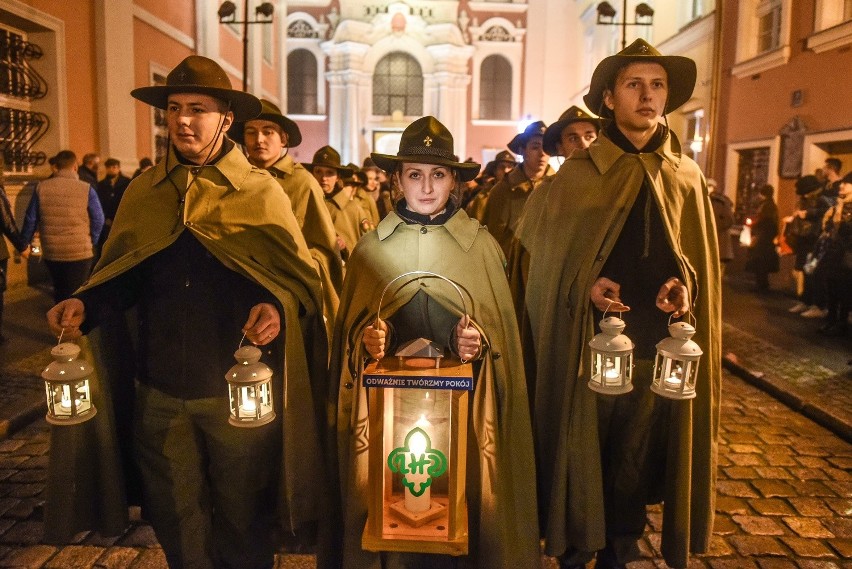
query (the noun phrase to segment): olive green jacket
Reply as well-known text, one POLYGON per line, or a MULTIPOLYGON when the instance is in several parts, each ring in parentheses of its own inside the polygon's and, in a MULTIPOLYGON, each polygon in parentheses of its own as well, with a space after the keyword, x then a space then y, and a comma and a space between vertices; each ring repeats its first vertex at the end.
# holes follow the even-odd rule
MULTIPOLYGON (((442 226, 407 225, 394 211, 387 215, 375 231, 363 236, 349 262, 336 326, 331 368, 331 404, 337 411, 331 418, 336 441, 344 519, 343 566, 349 569, 380 569, 380 556, 361 549, 361 538, 367 514, 368 426, 367 390, 358 382, 367 356, 362 344, 363 329, 375 320, 381 293, 386 284, 402 273, 418 270, 436 273, 456 282, 464 292, 467 311, 482 334, 484 353, 471 402, 468 437, 467 474, 467 504, 469 512, 469 553, 460 566, 499 569, 537 567, 540 561, 532 441, 518 335, 504 270, 505 260, 497 244, 480 224, 460 210, 442 226)), ((464 312, 458 293, 445 281, 427 278, 385 297, 381 316, 391 315, 422 291, 459 316, 464 312)))
MULTIPOLYGON (((273 294, 280 304, 285 358, 276 367, 283 375, 283 420, 284 444, 278 505, 280 520, 285 528, 294 530, 322 519, 323 471, 316 389, 326 393, 325 373, 327 344, 322 322, 321 286, 316 269, 285 194, 266 171, 254 168, 235 147, 213 165, 199 168, 179 165, 173 153, 133 181, 124 195, 94 274, 80 291, 92 288, 121 274, 175 242, 182 231, 189 231, 226 266, 257 282, 273 294)), ((124 337, 103 325, 95 328, 81 344, 92 349, 85 356, 93 359, 97 369, 93 382, 93 400, 98 410, 96 417, 80 425, 53 427, 46 494, 45 540, 66 543, 78 531, 94 529, 105 535, 117 535, 126 529, 129 477, 121 462, 128 461, 133 387, 132 344, 124 337)), ((223 398, 228 393, 223 371, 223 398)))
POLYGON ((511 281, 516 295, 522 295, 530 333, 524 348, 535 353, 534 420, 541 514, 548 554, 560 555, 570 548, 593 552, 605 546, 603 493, 599 444, 597 438, 597 394, 587 387, 590 363, 587 346, 595 331, 589 290, 603 268, 643 183, 647 183, 659 208, 668 239, 690 295, 697 332, 694 339, 704 351, 698 370, 697 398, 673 404, 665 479, 666 492, 661 550, 670 567, 685 567, 690 553, 706 552, 713 526, 721 380, 721 284, 713 212, 703 174, 692 160, 682 155, 679 143, 672 134, 655 153, 628 154, 602 135, 587 151, 577 151, 527 205, 513 253, 511 281), (528 256, 528 277, 524 278, 522 256, 528 256))
POLYGON ((372 229, 368 213, 360 206, 358 201, 351 199, 346 191, 341 190, 331 197, 326 197, 324 201, 332 219, 336 232, 343 240, 346 245, 347 255, 351 254, 358 240, 368 231, 372 229))

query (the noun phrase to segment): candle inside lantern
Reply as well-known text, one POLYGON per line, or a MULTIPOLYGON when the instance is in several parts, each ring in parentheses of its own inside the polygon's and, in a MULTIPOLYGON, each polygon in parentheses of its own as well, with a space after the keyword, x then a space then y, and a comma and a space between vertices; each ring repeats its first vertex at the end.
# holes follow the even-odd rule
POLYGON ((255 414, 257 408, 256 404, 254 400, 254 389, 246 387, 248 388, 242 388, 241 398, 242 402, 240 406, 241 411, 252 415, 255 414))
POLYGON ((678 365, 675 370, 671 374, 669 377, 665 378, 664 382, 666 388, 678 390, 681 386, 683 381, 682 378, 682 368, 678 365))
POLYGON ((619 371, 615 369, 615 365, 611 360, 607 360, 605 365, 605 369, 603 374, 604 380, 607 385, 616 385, 620 383, 620 379, 621 375, 619 371))
MULTIPOLYGON (((426 470, 429 463, 427 459, 426 452, 429 442, 426 435, 420 432, 414 432, 409 439, 408 467, 406 478, 413 485, 416 490, 424 490, 419 496, 415 496, 409 488, 405 488, 405 508, 412 513, 419 513, 429 510, 431 506, 431 490, 429 486, 423 489, 422 485, 428 481, 429 475, 426 470)), ((422 414, 420 418, 415 424, 415 428, 419 428, 426 432, 426 426, 431 427, 431 423, 422 414)))

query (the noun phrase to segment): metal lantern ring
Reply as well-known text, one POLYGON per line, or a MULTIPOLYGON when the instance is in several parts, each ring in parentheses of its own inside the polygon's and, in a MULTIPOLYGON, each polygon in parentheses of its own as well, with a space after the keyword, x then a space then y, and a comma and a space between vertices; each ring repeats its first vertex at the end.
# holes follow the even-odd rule
MULTIPOLYGON (((362 548, 371 551, 392 551, 460 555, 468 554, 468 514, 465 496, 468 408, 468 392, 473 389, 473 366, 453 356, 446 356, 431 343, 422 338, 409 343, 396 354, 369 363, 362 373, 362 385, 368 391, 369 429, 367 519, 362 537, 362 548)), ((438 278, 451 285, 459 295, 464 315, 468 314, 465 296, 457 284, 443 276, 426 271, 412 271, 397 276, 385 286, 379 299, 376 320, 378 326, 385 295, 397 281, 406 279, 395 292, 409 284, 427 278, 438 278)))
POLYGON ((703 353, 699 345, 690 339, 697 332, 694 326, 686 322, 677 322, 672 324, 670 316, 668 329, 670 337, 662 340, 656 345, 657 351, 654 369, 654 374, 651 390, 662 397, 677 400, 693 399, 696 395, 695 391, 698 367, 700 358, 703 353))
POLYGON ((46 419, 48 423, 55 425, 72 425, 81 423, 90 419, 96 415, 97 410, 91 399, 90 379, 93 373, 93 367, 84 360, 78 359, 81 349, 77 344, 70 342, 63 342, 51 349, 51 356, 55 359, 43 371, 41 375, 45 383, 47 410, 46 419))
POLYGON ((589 344, 591 359, 591 369, 588 387, 595 392, 608 395, 620 395, 632 391, 633 357, 634 344, 627 336, 622 333, 626 326, 621 318, 613 316, 607 317, 604 311, 604 317, 599 323, 601 332, 593 337, 589 344))
POLYGON ((255 346, 247 345, 238 348, 233 355, 238 363, 231 368, 225 376, 229 389, 229 407, 230 411, 229 424, 240 427, 258 427, 272 422, 276 416, 274 409, 272 389, 272 380, 273 372, 268 366, 260 361, 262 351, 255 346))

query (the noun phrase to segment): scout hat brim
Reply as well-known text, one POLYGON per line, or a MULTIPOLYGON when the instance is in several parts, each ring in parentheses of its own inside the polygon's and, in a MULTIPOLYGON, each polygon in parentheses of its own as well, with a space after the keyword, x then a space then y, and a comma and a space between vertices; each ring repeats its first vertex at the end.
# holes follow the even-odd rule
POLYGON ((697 73, 696 63, 691 59, 681 56, 665 56, 641 37, 619 53, 605 58, 599 63, 594 72, 590 84, 589 93, 584 96, 583 100, 588 108, 602 116, 612 117, 611 111, 604 106, 604 92, 613 81, 619 70, 631 63, 658 63, 666 70, 668 78, 668 100, 663 114, 668 114, 681 106, 691 98, 696 81, 697 73))
MULTIPOLYGON (((298 125, 293 121, 281 113, 278 107, 265 99, 261 99, 262 109, 259 115, 249 120, 265 120, 277 124, 287 136, 287 147, 292 148, 298 146, 302 140, 302 136, 298 125)), ((228 135, 231 139, 240 144, 244 144, 244 131, 247 121, 236 121, 228 131, 228 135)))
POLYGON ((225 72, 217 63, 206 57, 193 55, 186 58, 167 75, 166 85, 145 86, 132 90, 130 95, 138 100, 160 109, 167 109, 168 97, 173 94, 188 93, 207 95, 224 101, 228 103, 236 121, 246 121, 259 115, 262 108, 260 100, 253 95, 233 89, 225 72))
POLYGON ((311 172, 317 167, 324 167, 336 170, 339 178, 344 179, 352 177, 354 170, 348 167, 342 166, 341 162, 340 155, 335 149, 327 145, 316 151, 311 162, 301 164, 311 172))
POLYGON ((387 172, 391 173, 395 171, 398 164, 403 163, 418 163, 445 166, 459 171, 459 175, 462 181, 469 181, 475 179, 480 171, 480 164, 471 162, 461 162, 436 156, 422 154, 392 155, 375 153, 371 153, 371 157, 378 167, 387 172))
POLYGON ((514 153, 521 156, 524 152, 525 147, 529 140, 535 136, 543 136, 546 129, 546 124, 542 121, 535 121, 527 126, 524 131, 516 135, 506 146, 514 153))

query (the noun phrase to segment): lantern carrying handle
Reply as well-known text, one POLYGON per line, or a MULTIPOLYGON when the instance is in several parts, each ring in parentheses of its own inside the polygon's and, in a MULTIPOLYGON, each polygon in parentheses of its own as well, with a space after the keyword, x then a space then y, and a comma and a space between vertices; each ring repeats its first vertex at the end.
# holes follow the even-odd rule
MULTIPOLYGON (((695 327, 697 324, 697 320, 692 311, 687 311, 684 315, 684 316, 688 316, 688 318, 695 327)), ((669 317, 668 320, 667 326, 670 326, 672 322, 672 318, 674 317, 674 312, 672 312, 669 317)))
POLYGON ((63 327, 58 338, 58 342, 57 345, 61 344, 63 335, 64 335, 65 328, 63 327))
POLYGON ((242 349, 243 341, 245 340, 247 333, 248 332, 244 331, 240 341, 238 345, 237 349, 238 351, 241 347, 242 349))
POLYGON ((399 280, 407 277, 416 276, 416 277, 405 283, 397 290, 399 290, 411 282, 418 280, 422 277, 438 278, 450 284, 456 291, 459 295, 461 302, 464 316, 469 316, 464 295, 459 287, 455 282, 448 278, 436 273, 428 271, 411 271, 399 275, 387 283, 381 294, 377 310, 376 322, 375 326, 378 330, 379 325, 381 309, 384 297, 386 293, 392 284, 399 280))
MULTIPOLYGON (((606 318, 606 314, 608 313, 611 306, 615 301, 613 299, 607 298, 608 302, 606 309, 603 311, 603 315, 602 318, 606 318)), ((621 318, 622 312, 623 311, 618 311, 619 318, 621 318)))

